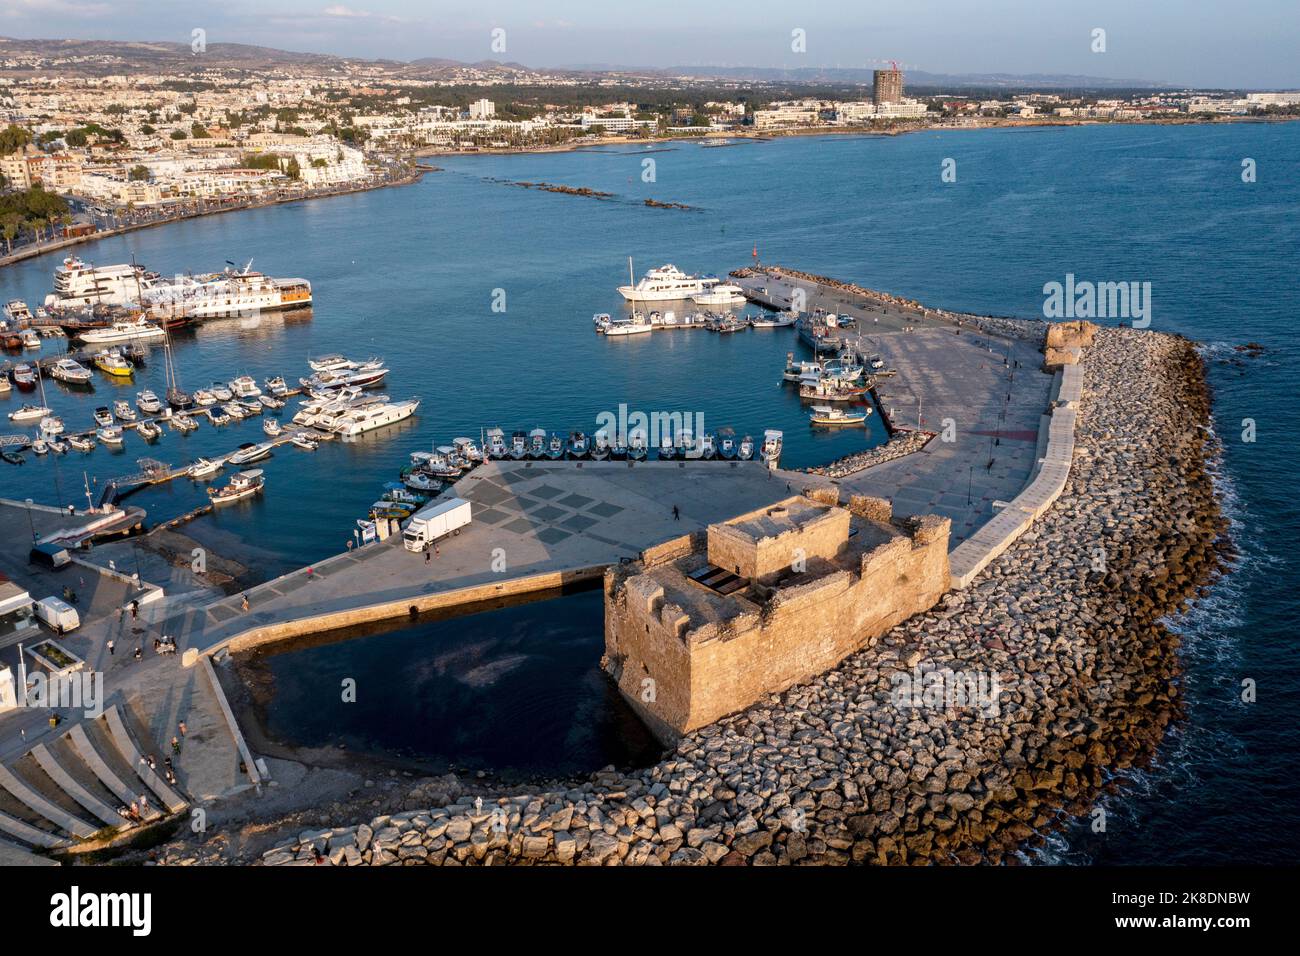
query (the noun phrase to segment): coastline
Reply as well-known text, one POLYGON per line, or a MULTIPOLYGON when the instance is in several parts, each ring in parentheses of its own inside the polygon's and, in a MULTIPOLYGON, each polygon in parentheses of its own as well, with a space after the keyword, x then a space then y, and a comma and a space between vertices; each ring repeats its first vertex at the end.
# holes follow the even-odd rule
MULTIPOLYGON (((428 809, 358 821, 286 839, 263 855, 265 863, 292 863, 320 845, 335 863, 492 862, 739 864, 1014 862, 1068 818, 1088 814, 1098 795, 1119 785, 1116 774, 1147 763, 1180 713, 1178 638, 1162 621, 1203 592, 1230 550, 1209 467, 1218 452, 1208 429, 1210 403, 1203 362, 1191 341, 1170 334, 1108 328, 1082 356, 1085 384, 1073 467, 1065 493, 1037 524, 962 591, 950 592, 934 609, 908 620, 825 674, 688 736, 656 766, 627 774, 606 770, 559 790, 480 788, 481 810, 465 795, 427 803, 428 809), (992 717, 965 709, 902 708, 890 695, 898 674, 973 670, 996 675, 1003 690, 1000 713, 992 717), (494 801, 508 818, 504 834, 487 827, 494 801), (1140 389, 1150 397, 1138 409, 1122 399, 1140 389)), ((172 845, 162 855, 163 862, 193 862, 194 848, 172 845)), ((232 861, 215 853, 196 862, 251 862, 255 849, 232 861)))

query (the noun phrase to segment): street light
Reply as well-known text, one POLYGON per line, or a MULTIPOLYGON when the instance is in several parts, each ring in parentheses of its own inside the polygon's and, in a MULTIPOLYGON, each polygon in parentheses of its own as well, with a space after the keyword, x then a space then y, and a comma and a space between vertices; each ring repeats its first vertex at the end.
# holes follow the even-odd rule
POLYGON ((25 499, 26 508, 29 521, 29 527, 31 531, 33 544, 38 539, 34 528, 34 523, 32 517, 31 510, 33 503, 33 499, 29 497, 25 499))

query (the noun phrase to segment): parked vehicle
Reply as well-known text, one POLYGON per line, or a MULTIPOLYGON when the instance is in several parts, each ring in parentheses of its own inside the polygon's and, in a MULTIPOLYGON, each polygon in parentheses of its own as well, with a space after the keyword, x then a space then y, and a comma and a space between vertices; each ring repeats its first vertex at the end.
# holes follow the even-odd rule
POLYGON ((471 506, 469 502, 459 498, 453 498, 447 501, 437 502, 422 509, 411 518, 403 533, 404 546, 408 551, 417 552, 424 550, 428 545, 449 534, 459 533, 459 529, 471 523, 471 506))
POLYGON ((60 634, 75 630, 81 623, 76 609, 59 598, 51 596, 35 602, 33 608, 35 617, 60 634))

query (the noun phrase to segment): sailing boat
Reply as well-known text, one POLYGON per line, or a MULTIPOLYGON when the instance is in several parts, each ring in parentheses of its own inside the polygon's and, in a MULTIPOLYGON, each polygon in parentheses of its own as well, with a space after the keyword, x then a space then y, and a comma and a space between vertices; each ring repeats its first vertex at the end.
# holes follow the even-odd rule
POLYGON ((194 403, 193 397, 180 388, 172 356, 170 342, 170 334, 168 333, 163 342, 167 387, 165 395, 167 402, 173 409, 180 410, 191 407, 194 403))

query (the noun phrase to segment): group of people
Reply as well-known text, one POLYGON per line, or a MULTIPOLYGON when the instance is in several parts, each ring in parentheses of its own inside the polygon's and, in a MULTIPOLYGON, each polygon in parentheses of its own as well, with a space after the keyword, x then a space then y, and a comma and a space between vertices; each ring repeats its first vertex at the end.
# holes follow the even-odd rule
POLYGON ((176 653, 176 643, 175 638, 167 635, 162 635, 160 638, 156 636, 153 643, 155 654, 172 654, 176 653))
POLYGON ((119 807, 117 811, 123 818, 134 823, 140 823, 149 812, 148 799, 147 794, 141 793, 138 800, 134 800, 127 806, 119 807))

